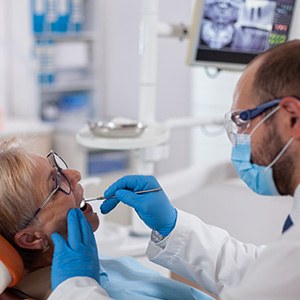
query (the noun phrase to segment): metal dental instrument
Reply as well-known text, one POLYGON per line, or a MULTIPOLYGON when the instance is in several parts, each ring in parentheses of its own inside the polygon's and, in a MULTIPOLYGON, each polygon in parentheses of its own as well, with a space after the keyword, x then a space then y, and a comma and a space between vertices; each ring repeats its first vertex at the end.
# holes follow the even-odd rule
MULTIPOLYGON (((117 197, 113 196, 109 198, 105 198, 104 196, 100 196, 100 197, 88 199, 83 199, 80 204, 80 208, 81 210, 85 210, 87 201, 88 202, 97 201, 102 201, 102 202, 108 199, 116 198, 117 197)), ((142 194, 146 193, 155 192, 162 190, 162 188, 160 187, 158 188, 151 189, 145 190, 140 190, 142 191, 133 192, 136 194, 142 194)))
MULTIPOLYGON (((162 190, 162 188, 160 187, 158 188, 151 189, 145 190, 140 190, 142 191, 133 192, 136 194, 142 194, 146 193, 155 192, 162 190)), ((85 202, 89 202, 99 200, 97 201, 101 200, 99 201, 104 201, 108 198, 103 197, 105 196, 100 196, 100 197, 88 199, 85 199, 85 202)), ((115 198, 115 196, 113 196, 107 199, 115 198)))

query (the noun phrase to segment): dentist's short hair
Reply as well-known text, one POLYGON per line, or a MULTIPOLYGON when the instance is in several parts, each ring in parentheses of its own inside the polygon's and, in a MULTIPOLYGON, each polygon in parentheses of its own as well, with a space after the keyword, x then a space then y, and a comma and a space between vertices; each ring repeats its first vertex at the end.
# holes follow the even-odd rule
POLYGON ((285 96, 292 96, 300 98, 300 40, 292 40, 270 49, 257 57, 254 61, 258 59, 262 61, 261 62, 255 75, 253 86, 256 97, 260 102, 259 104, 278 98, 281 98, 285 96))

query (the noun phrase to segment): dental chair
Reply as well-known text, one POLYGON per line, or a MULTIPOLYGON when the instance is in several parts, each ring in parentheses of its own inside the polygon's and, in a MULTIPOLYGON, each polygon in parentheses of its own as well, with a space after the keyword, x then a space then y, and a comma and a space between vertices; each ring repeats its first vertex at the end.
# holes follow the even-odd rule
POLYGON ((4 238, 0 234, 0 298, 1 295, 7 287, 13 287, 21 280, 24 269, 23 261, 19 254, 11 244, 4 238))

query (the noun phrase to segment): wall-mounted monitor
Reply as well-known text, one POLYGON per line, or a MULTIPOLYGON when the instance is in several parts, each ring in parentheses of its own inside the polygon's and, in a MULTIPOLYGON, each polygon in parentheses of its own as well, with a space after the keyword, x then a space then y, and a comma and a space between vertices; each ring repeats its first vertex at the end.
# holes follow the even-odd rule
POLYGON ((288 40, 290 27, 295 4, 295 0, 279 0, 275 1, 267 0, 196 0, 195 5, 190 33, 188 56, 187 60, 189 64, 196 65, 213 66, 222 69, 241 69, 257 55, 271 47, 283 43, 288 40))

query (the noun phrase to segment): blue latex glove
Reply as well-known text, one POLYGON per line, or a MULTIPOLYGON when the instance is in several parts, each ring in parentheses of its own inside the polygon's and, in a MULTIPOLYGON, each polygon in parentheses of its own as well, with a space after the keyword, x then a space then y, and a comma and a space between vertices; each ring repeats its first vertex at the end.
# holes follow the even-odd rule
POLYGON ((115 182, 105 191, 104 195, 107 200, 102 203, 100 209, 103 214, 106 214, 116 207, 116 206, 120 201, 134 208, 137 213, 147 226, 154 230, 158 231, 161 235, 165 237, 172 231, 175 226, 177 218, 177 210, 172 205, 163 190, 156 192, 141 194, 136 194, 133 192, 161 187, 157 181, 153 176, 133 175, 128 176, 125 176, 115 182), (109 198, 113 196, 117 197, 109 199, 109 198))
POLYGON ((100 282, 99 273, 100 268, 97 248, 96 243, 92 229, 80 209, 71 209, 68 214, 68 242, 58 233, 53 233, 51 236, 55 247, 52 265, 51 278, 52 291, 62 282, 72 277, 81 276, 90 277, 94 279, 99 283, 100 282))

